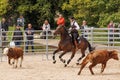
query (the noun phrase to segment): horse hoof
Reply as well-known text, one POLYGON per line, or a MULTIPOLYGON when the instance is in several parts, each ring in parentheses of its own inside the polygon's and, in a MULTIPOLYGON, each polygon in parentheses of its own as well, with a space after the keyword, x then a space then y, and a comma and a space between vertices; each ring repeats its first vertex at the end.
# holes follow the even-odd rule
POLYGON ((80 73, 77 74, 80 75, 80 73))
POLYGON ((79 63, 76 63, 76 65, 79 65, 79 63))
POLYGON ((14 62, 11 63, 14 64, 14 62))
POLYGON ((63 64, 64 63, 67 61, 63 60, 63 64))
POLYGON ((67 67, 67 64, 65 64, 64 67, 67 67))
POLYGON ((57 61, 53 61, 53 64, 57 63, 55 62, 57 61))

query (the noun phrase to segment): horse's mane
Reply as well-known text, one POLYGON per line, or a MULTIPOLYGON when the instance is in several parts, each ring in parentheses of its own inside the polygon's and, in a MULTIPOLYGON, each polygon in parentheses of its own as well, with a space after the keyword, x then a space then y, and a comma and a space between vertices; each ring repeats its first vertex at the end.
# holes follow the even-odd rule
POLYGON ((68 31, 66 27, 64 27, 65 32, 69 35, 68 31))

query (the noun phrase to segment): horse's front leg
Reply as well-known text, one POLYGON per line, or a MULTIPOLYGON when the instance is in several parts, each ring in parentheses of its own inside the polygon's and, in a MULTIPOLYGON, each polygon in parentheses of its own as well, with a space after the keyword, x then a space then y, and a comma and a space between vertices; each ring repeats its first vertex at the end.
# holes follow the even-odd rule
POLYGON ((72 52, 72 54, 70 58, 65 65, 65 67, 68 65, 73 58, 76 52, 75 48, 72 52))
POLYGON ((85 51, 83 50, 81 50, 82 56, 78 59, 76 64, 79 65, 79 61, 84 57, 85 57, 85 51))
POLYGON ((56 61, 55 58, 55 54, 61 50, 58 49, 54 51, 53 54, 53 62, 55 65, 56 61))
POLYGON ((66 62, 65 59, 62 58, 62 56, 67 52, 63 52, 59 57, 60 61, 62 61, 64 64, 66 62))

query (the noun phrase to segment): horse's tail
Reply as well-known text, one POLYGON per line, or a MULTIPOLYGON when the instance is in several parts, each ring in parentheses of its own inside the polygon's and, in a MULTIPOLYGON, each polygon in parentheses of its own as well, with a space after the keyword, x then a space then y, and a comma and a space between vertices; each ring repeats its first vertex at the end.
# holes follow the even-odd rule
POLYGON ((89 42, 86 38, 82 38, 84 39, 86 43, 88 43, 89 52, 93 51, 94 50, 90 43, 89 42))

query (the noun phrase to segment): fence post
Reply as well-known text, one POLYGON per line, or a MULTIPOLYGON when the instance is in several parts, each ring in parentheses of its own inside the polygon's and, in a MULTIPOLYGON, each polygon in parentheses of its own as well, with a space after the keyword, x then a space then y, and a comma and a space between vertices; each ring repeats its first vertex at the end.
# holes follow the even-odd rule
POLYGON ((46 30, 46 57, 48 61, 48 30, 46 30))
POLYGON ((0 23, 0 53, 1 63, 2 61, 2 35, 1 24, 1 20, 0 23))
POLYGON ((110 46, 110 37, 109 34, 110 36, 110 31, 108 27, 108 49, 110 46))
POLYGON ((91 44, 93 47, 93 31, 94 27, 91 27, 91 44))
POLYGON ((114 40, 115 34, 114 33, 115 29, 113 27, 113 42, 112 43, 114 48, 114 40))
POLYGON ((24 50, 24 54, 26 54, 26 34, 24 30, 23 32, 23 36, 24 34, 23 39, 23 44, 24 50))

